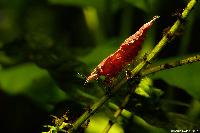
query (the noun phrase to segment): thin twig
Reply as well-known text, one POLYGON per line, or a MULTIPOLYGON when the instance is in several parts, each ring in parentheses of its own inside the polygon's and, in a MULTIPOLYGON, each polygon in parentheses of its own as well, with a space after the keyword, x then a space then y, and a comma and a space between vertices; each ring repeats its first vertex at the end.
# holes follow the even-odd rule
MULTIPOLYGON (((166 44, 170 39, 170 37, 173 37, 175 32, 176 32, 179 27, 183 22, 182 20, 185 20, 188 15, 194 6, 197 2, 197 0, 191 0, 187 5, 187 6, 180 17, 180 19, 178 19, 167 33, 168 34, 164 35, 160 42, 159 42, 147 57, 146 60, 144 60, 135 67, 131 72, 133 77, 139 73, 142 68, 146 65, 147 62, 151 61, 166 44)), ((69 132, 73 132, 77 130, 87 119, 91 116, 107 101, 111 98, 111 95, 104 95, 101 99, 94 104, 89 111, 87 111, 80 116, 73 124, 73 126, 69 131, 69 132)), ((119 90, 121 86, 125 83, 126 83, 126 80, 124 79, 112 89, 111 94, 112 94, 118 90, 119 90)))
POLYGON ((135 89, 135 87, 133 88, 131 88, 130 91, 126 96, 121 105, 121 107, 120 105, 114 114, 114 118, 111 120, 109 120, 109 121, 103 132, 104 133, 108 133, 113 124, 117 121, 118 118, 121 114, 123 110, 129 101, 131 96, 133 93, 135 89))
POLYGON ((160 66, 155 66, 150 68, 144 69, 146 70, 141 71, 140 75, 143 76, 145 76, 159 71, 173 68, 184 65, 189 64, 200 61, 200 55, 194 55, 196 56, 188 57, 188 58, 177 61, 175 61, 159 65, 160 66))

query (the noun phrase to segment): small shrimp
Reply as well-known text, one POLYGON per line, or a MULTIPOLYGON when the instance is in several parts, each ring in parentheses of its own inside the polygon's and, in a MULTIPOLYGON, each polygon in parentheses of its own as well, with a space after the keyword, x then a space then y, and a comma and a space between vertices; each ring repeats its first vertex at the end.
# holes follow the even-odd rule
POLYGON ((146 33, 156 19, 160 17, 158 16, 154 16, 152 20, 147 23, 146 23, 134 34, 128 38, 123 42, 118 50, 106 58, 91 72, 90 76, 87 77, 86 82, 87 83, 93 80, 97 80, 99 77, 103 75, 104 76, 107 78, 112 78, 117 76, 120 71, 136 57, 138 53, 141 48, 141 45, 144 40, 146 33))

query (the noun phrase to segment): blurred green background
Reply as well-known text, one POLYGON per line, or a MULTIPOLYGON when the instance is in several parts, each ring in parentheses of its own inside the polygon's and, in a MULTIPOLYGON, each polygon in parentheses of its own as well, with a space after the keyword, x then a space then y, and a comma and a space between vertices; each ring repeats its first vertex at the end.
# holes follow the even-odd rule
MULTIPOLYGON (((149 31, 144 43, 141 55, 149 52, 156 44, 163 35, 165 29, 173 24, 177 18, 177 14, 186 6, 188 0, 100 0, 1 0, 0 3, 0 111, 0 122, 1 132, 26 132, 33 133, 47 131, 42 125, 52 124, 50 114, 61 116, 69 109, 69 114, 70 120, 74 121, 86 108, 104 94, 103 90, 95 84, 84 87, 84 78, 79 74, 88 76, 90 71, 103 59, 116 50, 125 38, 136 32, 142 25, 156 15, 162 16, 149 31)), ((180 129, 187 128, 197 129, 200 116, 200 62, 178 68, 157 73, 151 76, 155 86, 165 92, 167 99, 170 103, 165 102, 159 103, 159 107, 164 105, 167 109, 163 113, 170 113, 173 119, 169 123, 173 121, 180 129)), ((155 62, 158 63, 175 60, 187 56, 194 55, 200 52, 200 8, 198 3, 185 23, 176 34, 176 38, 172 40, 158 56, 155 62)), ((167 132, 171 128, 165 128, 160 119, 155 122, 150 121, 153 113, 155 118, 160 118, 156 112, 152 113, 151 107, 146 106, 141 112, 132 108, 136 105, 130 104, 117 124, 111 130, 111 132, 119 133, 126 132, 167 132), (138 115, 132 117, 131 112, 138 115)), ((90 126, 84 131, 90 133, 101 132, 104 128, 113 111, 112 105, 108 104, 108 106, 103 107, 98 114, 91 118, 90 126)), ((124 96, 124 92, 113 98, 112 102, 119 105, 124 96)), ((148 105, 152 104, 148 100, 143 102, 148 105)))

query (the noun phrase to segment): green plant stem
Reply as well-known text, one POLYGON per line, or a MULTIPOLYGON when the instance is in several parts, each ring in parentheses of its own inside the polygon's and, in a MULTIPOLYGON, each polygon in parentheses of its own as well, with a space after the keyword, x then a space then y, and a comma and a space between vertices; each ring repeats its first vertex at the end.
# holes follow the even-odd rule
POLYGON ((161 50, 166 44, 174 35, 177 30, 186 18, 194 6, 197 2, 197 0, 191 0, 187 5, 186 7, 182 13, 180 17, 173 25, 170 29, 163 37, 151 52, 149 55, 148 54, 145 60, 144 60, 140 63, 131 71, 132 75, 136 75, 147 63, 148 62, 150 62, 161 50))
POLYGON ((118 107, 118 108, 114 114, 114 118, 111 120, 109 120, 109 121, 103 132, 104 133, 108 133, 112 126, 117 120, 118 118, 121 114, 123 110, 129 101, 131 96, 133 93, 135 89, 135 87, 130 89, 131 92, 128 93, 122 103, 120 107, 118 107))
MULTIPOLYGON (((163 37, 160 41, 151 52, 148 56, 147 54, 146 60, 144 60, 135 67, 131 72, 133 77, 146 65, 146 63, 151 61, 166 44, 170 39, 169 40, 169 36, 172 37, 179 27, 183 21, 182 21, 179 19, 178 19, 167 33, 167 34, 163 36, 163 37)), ((73 132, 77 130, 87 119, 91 116, 107 101, 111 98, 111 95, 104 95, 101 99, 94 104, 89 111, 87 111, 80 116, 73 124, 73 126, 69 131, 69 132, 73 132)), ((191 0, 188 4, 187 6, 180 17, 181 17, 182 20, 185 20, 188 15, 189 14, 191 10, 197 2, 197 0, 191 0)), ((112 94, 118 90, 126 81, 125 79, 124 79, 112 89, 113 91, 109 92, 112 94)))
POLYGON ((125 83, 126 83, 126 80, 124 79, 122 80, 114 87, 110 93, 110 95, 108 94, 105 95, 100 99, 87 111, 82 114, 73 125, 73 126, 69 131, 69 132, 73 132, 77 130, 84 122, 98 110, 103 104, 111 98, 111 94, 113 94, 119 89, 120 89, 121 86, 125 83))
POLYGON ((145 76, 159 71, 173 68, 184 65, 189 64, 200 61, 200 55, 194 55, 196 56, 188 57, 188 58, 177 61, 167 63, 163 64, 162 64, 158 66, 151 67, 147 69, 145 69, 142 71, 141 71, 140 75, 143 76, 145 76))

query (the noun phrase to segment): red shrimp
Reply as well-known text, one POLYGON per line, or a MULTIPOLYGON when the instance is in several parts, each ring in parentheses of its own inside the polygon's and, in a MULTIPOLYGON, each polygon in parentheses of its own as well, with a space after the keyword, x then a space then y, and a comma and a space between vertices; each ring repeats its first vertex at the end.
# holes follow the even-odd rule
POLYGON ((134 34, 128 38, 123 42, 118 50, 106 58, 91 72, 90 76, 87 77, 86 82, 86 83, 93 80, 97 80, 99 77, 103 75, 104 76, 107 78, 111 78, 116 77, 121 70, 136 57, 138 53, 141 48, 141 45, 144 40, 146 33, 156 19, 160 17, 158 16, 154 16, 152 20, 147 23, 146 23, 134 34))

